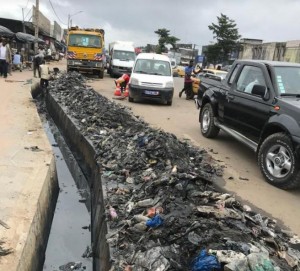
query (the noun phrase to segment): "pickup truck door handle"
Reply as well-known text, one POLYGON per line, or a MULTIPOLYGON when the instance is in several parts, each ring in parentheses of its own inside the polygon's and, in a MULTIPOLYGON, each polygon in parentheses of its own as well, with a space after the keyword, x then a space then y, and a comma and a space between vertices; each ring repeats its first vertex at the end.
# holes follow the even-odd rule
POLYGON ((228 102, 230 100, 234 100, 235 96, 231 94, 227 94, 227 96, 228 102))

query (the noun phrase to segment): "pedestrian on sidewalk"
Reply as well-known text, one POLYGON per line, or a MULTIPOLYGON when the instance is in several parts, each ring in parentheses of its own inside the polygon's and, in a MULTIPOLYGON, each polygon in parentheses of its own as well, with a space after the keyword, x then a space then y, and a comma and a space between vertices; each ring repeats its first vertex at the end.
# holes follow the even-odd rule
POLYGON ((11 63, 11 53, 10 48, 7 43, 7 41, 6 39, 2 39, 2 43, 0 46, 0 76, 2 76, 5 78, 7 78, 8 68, 9 63, 11 63))
POLYGON ((49 83, 50 76, 50 72, 49 65, 46 64, 44 59, 43 61, 42 59, 42 64, 39 66, 41 78, 40 81, 40 86, 41 88, 46 90, 47 92, 47 88, 49 83))

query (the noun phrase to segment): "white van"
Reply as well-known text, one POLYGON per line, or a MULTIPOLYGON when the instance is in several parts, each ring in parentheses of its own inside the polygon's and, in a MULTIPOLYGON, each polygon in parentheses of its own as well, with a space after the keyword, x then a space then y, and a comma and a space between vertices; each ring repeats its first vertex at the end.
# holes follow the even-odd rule
POLYGON ((174 92, 174 85, 172 72, 170 60, 168 56, 158 54, 150 53, 140 53, 137 57, 134 64, 129 83, 129 102, 134 102, 134 100, 142 99, 146 99, 157 100, 167 104, 171 106, 174 92))
POLYGON ((112 77, 117 77, 121 76, 125 73, 131 73, 133 65, 134 65, 135 57, 136 57, 135 50, 133 42, 127 41, 117 41, 109 44, 109 49, 110 61, 109 65, 108 72, 111 76, 112 77))

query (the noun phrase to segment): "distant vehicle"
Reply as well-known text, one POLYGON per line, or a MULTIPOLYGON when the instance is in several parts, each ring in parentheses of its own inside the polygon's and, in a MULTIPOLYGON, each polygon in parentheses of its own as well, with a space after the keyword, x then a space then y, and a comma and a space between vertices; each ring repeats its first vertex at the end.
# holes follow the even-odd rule
POLYGON ((71 27, 68 32, 67 43, 67 71, 75 70, 80 71, 91 72, 98 75, 102 79, 104 75, 105 64, 104 43, 104 35, 105 33, 103 29, 81 29, 77 27, 71 27))
POLYGON ((201 79, 199 94, 197 101, 198 108, 200 108, 199 119, 202 135, 208 138, 215 138, 221 129, 255 151, 260 169, 267 182, 282 189, 290 189, 300 186, 300 86, 300 64, 262 60, 237 60, 224 80, 218 81, 207 78, 201 79))
POLYGON ((109 52, 110 60, 108 69, 108 73, 109 73, 111 77, 117 77, 121 76, 125 73, 130 74, 136 57, 134 43, 129 41, 117 41, 109 44, 109 52))
POLYGON ((186 67, 182 66, 177 65, 177 67, 173 69, 173 73, 175 73, 176 71, 177 76, 182 77, 186 76, 185 75, 185 68, 186 67))
POLYGON ((203 73, 204 75, 207 74, 211 74, 221 77, 223 79, 225 78, 228 72, 226 71, 214 69, 203 69, 203 73))
POLYGON ((174 92, 174 85, 172 73, 171 65, 169 57, 164 55, 151 53, 140 53, 137 57, 132 71, 129 83, 129 102, 133 102, 140 99, 157 100, 164 103, 168 105, 172 105, 172 101, 174 92))
POLYGON ((226 77, 227 73, 227 72, 221 70, 211 69, 203 69, 201 73, 195 75, 195 77, 199 80, 193 80, 193 92, 196 94, 198 94, 199 89, 199 85, 201 81, 201 78, 209 78, 214 79, 220 81, 224 79, 226 77))
POLYGON ((175 59, 177 65, 179 65, 181 62, 181 53, 177 52, 169 51, 167 54, 170 59, 175 59))
POLYGON ((170 58, 171 67, 172 69, 173 77, 177 77, 179 76, 177 70, 177 66, 176 59, 174 58, 170 58))
POLYGON ((222 67, 222 70, 225 71, 229 72, 229 71, 232 66, 233 65, 226 65, 222 67))

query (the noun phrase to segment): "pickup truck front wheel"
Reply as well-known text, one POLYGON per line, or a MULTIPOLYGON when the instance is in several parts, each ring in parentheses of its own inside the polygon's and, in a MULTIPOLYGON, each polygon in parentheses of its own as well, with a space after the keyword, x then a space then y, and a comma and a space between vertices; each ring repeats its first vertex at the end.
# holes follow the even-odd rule
POLYGON ((215 117, 212 106, 210 103, 207 103, 200 112, 200 117, 201 125, 200 123, 201 132, 203 136, 208 138, 212 138, 216 137, 219 133, 220 129, 214 124, 214 117, 215 117))
POLYGON ((268 182, 273 185, 283 189, 291 189, 300 186, 300 172, 299 159, 295 153, 291 140, 286 134, 282 133, 276 133, 266 138, 262 144, 259 150, 258 157, 258 163, 261 171, 265 177, 268 182))

